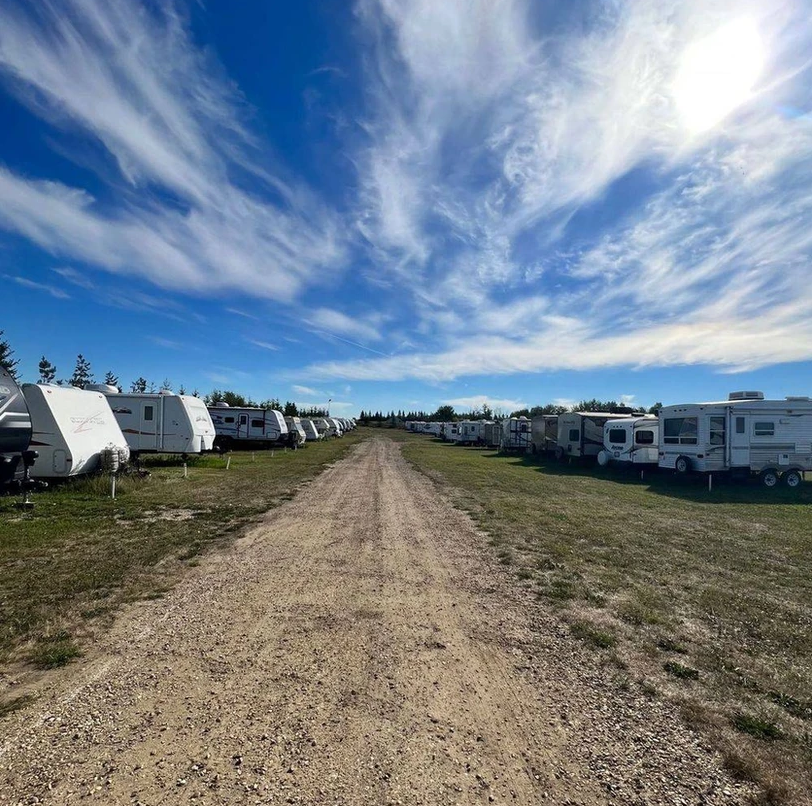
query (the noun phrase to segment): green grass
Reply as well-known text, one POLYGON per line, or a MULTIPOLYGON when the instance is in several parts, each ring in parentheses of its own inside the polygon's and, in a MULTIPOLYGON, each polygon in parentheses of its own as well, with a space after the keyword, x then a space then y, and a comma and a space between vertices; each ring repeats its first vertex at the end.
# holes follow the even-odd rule
POLYGON ((14 507, 15 497, 0 498, 0 661, 27 660, 44 669, 62 665, 74 658, 88 629, 103 629, 122 602, 162 596, 184 567, 193 566, 209 547, 232 540, 246 523, 293 496, 297 488, 366 437, 360 429, 338 440, 311 445, 297 451, 233 452, 228 471, 225 458, 213 455, 188 460, 188 478, 184 478, 180 458, 160 456, 145 460, 149 478, 126 477, 119 480, 116 500, 109 498, 109 482, 103 478, 77 479, 34 495, 35 509, 23 513, 14 507))
POLYGON ((812 485, 806 482, 800 491, 764 490, 756 484, 715 483, 711 493, 701 481, 648 472, 642 481, 637 473, 565 464, 485 450, 461 449, 424 436, 399 434, 406 458, 448 489, 452 497, 488 533, 501 561, 516 575, 516 584, 529 587, 568 623, 598 624, 617 640, 616 652, 633 659, 635 677, 666 696, 695 701, 705 729, 722 744, 733 735, 741 757, 751 759, 767 792, 773 772, 788 780, 790 791, 812 791, 812 745, 808 719, 812 688, 812 485), (735 714, 761 713, 782 732, 781 752, 775 754, 750 732, 730 728, 735 714), (680 653, 680 664, 667 654, 680 653))
POLYGON ((574 622, 569 626, 572 634, 592 647, 600 649, 606 649, 614 647, 617 643, 617 638, 611 633, 604 629, 602 629, 591 623, 582 620, 574 622))

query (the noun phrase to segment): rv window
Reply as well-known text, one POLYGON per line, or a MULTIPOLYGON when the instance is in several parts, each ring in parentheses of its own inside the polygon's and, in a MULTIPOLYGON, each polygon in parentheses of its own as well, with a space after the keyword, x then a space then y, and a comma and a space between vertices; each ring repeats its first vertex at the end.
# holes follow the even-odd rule
POLYGON ((612 444, 625 444, 626 440, 626 431, 621 428, 613 428, 609 430, 609 442, 612 444))
POLYGON ((578 442, 580 438, 580 433, 578 429, 569 429, 569 442, 578 442))
POLYGON ((154 407, 150 405, 144 407, 143 417, 144 421, 152 421, 154 418, 154 407))
POLYGON ((636 432, 635 437, 635 441, 637 444, 648 445, 654 444, 654 430, 641 430, 636 432))
POLYGON ((710 419, 710 444, 716 446, 721 446, 725 445, 725 416, 712 416, 710 419))
POLYGON ((774 422, 755 422, 754 427, 754 436, 774 436, 775 431, 774 422))
POLYGON ((236 419, 232 416, 226 416, 228 417, 224 417, 224 422, 227 423, 234 423, 236 419))
POLYGON ((737 434, 745 434, 745 417, 736 417, 736 427, 735 429, 737 434))
POLYGON ((260 428, 260 429, 264 428, 264 421, 260 419, 253 419, 251 422, 251 427, 254 428, 260 428))
POLYGON ((663 439, 665 444, 697 444, 697 417, 685 417, 683 418, 666 418, 663 423, 664 431, 663 439))

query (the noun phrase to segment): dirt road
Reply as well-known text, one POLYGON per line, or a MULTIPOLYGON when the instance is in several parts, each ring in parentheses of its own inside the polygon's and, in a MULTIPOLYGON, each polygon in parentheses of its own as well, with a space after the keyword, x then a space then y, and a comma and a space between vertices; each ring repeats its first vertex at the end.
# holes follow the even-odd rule
POLYGON ((620 688, 594 652, 581 648, 554 619, 516 590, 467 516, 452 508, 429 480, 406 464, 393 441, 376 439, 363 443, 225 552, 205 558, 166 599, 135 605, 82 663, 57 674, 35 705, 4 720, 0 755, 0 803, 209 804, 670 804, 735 804, 744 802, 744 791, 721 771, 719 761, 681 724, 672 706, 620 688))

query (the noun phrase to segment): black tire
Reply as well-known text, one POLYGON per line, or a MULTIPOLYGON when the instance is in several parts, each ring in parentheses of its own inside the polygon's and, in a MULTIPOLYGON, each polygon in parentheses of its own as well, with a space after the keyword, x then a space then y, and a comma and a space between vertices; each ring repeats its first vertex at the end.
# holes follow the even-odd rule
POLYGON ((781 479, 785 486, 793 490, 798 490, 801 486, 803 482, 803 476, 801 471, 792 469, 783 473, 781 479))
POLYGON ((557 446, 554 453, 555 459, 560 462, 564 461, 565 456, 565 452, 562 446, 557 446))
POLYGON ((537 452, 537 447, 535 443, 531 443, 530 450, 531 454, 536 455, 538 451, 537 452))
POLYGON ((679 455, 675 461, 675 470, 678 475, 686 475, 690 472, 692 468, 690 459, 687 456, 679 455))
POLYGON ((768 489, 773 489, 777 487, 779 483, 779 474, 775 469, 769 468, 762 471, 760 475, 760 480, 763 486, 768 489))

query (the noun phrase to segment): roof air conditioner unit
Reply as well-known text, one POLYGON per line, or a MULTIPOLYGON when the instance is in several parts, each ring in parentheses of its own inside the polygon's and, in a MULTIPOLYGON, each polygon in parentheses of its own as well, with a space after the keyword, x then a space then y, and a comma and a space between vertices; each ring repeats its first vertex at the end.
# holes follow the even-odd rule
POLYGON ((736 391, 729 394, 728 400, 732 401, 741 400, 764 400, 764 393, 759 391, 736 391))

